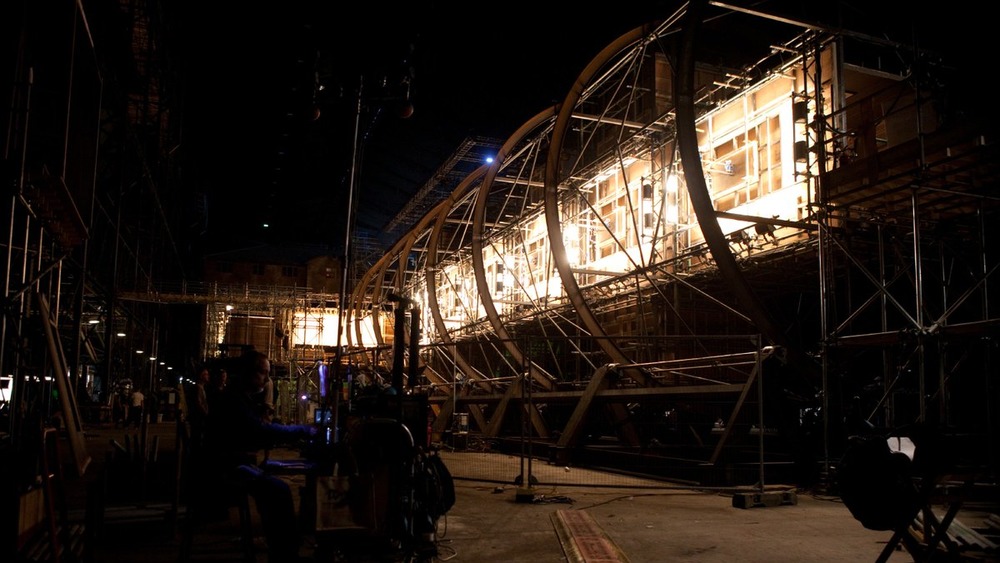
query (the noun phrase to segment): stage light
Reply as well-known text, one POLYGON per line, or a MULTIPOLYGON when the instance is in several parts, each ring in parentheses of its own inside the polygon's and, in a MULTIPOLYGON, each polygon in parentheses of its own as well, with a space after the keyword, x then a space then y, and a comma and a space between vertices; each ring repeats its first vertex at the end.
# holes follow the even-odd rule
POLYGON ((670 174, 667 178, 665 185, 665 189, 667 193, 677 193, 678 189, 678 177, 674 174, 670 174))

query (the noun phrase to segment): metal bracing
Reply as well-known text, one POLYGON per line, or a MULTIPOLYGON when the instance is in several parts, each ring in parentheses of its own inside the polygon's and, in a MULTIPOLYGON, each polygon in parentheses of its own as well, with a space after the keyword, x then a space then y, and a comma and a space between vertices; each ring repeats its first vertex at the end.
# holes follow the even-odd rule
POLYGON ((160 304, 120 300, 118 292, 149 287, 155 279, 184 279, 184 264, 174 240, 176 213, 184 198, 162 198, 163 193, 180 193, 173 150, 180 141, 169 94, 173 85, 156 44, 159 23, 142 3, 124 1, 104 10, 91 10, 80 1, 50 5, 14 2, 3 6, 3 18, 13 49, 6 72, 12 79, 4 93, 6 126, 0 152, 4 168, 6 226, 2 246, 4 281, 0 370, 6 383, 0 437, 9 474, 20 476, 8 482, 12 495, 33 488, 39 452, 33 451, 37 431, 53 425, 68 433, 77 473, 85 472, 88 459, 80 430, 86 416, 109 406, 125 383, 155 392, 169 381, 158 357, 170 336, 160 304), (95 25, 109 12, 125 16, 118 26, 95 25), (117 81, 127 74, 128 84, 117 81))
POLYGON ((410 228, 453 191, 455 186, 462 182, 468 174, 483 164, 485 157, 491 154, 500 147, 502 140, 482 137, 469 137, 464 140, 451 155, 431 176, 406 205, 386 226, 384 231, 391 235, 400 235, 410 228))
MULTIPOLYGON (((802 35, 774 41, 771 53, 737 70, 703 66, 673 50, 701 37, 681 38, 683 10, 664 21, 637 28, 610 44, 585 68, 562 104, 526 123, 504 145, 484 177, 477 170, 371 271, 355 300, 376 316, 388 291, 427 296, 430 319, 423 344, 428 367, 445 383, 428 387, 434 401, 447 401, 449 411, 476 407, 474 421, 490 436, 503 434, 505 408, 521 396, 515 384, 529 365, 535 402, 576 401, 580 416, 542 421, 568 445, 583 434, 577 424, 595 424, 600 414, 579 401, 606 405, 622 445, 647 439, 629 402, 655 404, 694 374, 658 368, 671 362, 697 362, 734 353, 736 345, 704 336, 757 331, 774 347, 763 368, 778 373, 786 388, 770 400, 767 418, 782 417, 789 401, 823 421, 816 456, 827 463, 843 446, 841 417, 852 379, 868 390, 876 380, 883 391, 865 407, 876 419, 889 410, 909 371, 919 374, 919 391, 933 394, 934 413, 956 420, 950 390, 972 356, 985 361, 990 344, 952 349, 960 335, 970 343, 996 327, 987 299, 996 263, 986 252, 994 230, 972 224, 996 213, 996 144, 979 128, 962 124, 926 130, 936 120, 911 99, 928 101, 918 78, 870 70, 846 59, 844 41, 869 41, 866 36, 781 20, 802 35), (881 108, 889 108, 925 130, 910 138, 881 108), (950 245, 964 238, 984 243, 956 254, 950 245), (459 383, 463 393, 439 391, 459 383), (876 358, 860 350, 877 348, 876 358)), ((678 403, 721 412, 695 390, 678 403)), ((727 412, 738 412, 748 387, 737 386, 727 412)), ((712 434, 712 463, 723 463, 722 443, 712 434)), ((984 400, 984 411, 996 410, 995 390, 984 400)), ((885 41, 871 43, 891 52, 904 46, 885 41)), ((922 420, 932 414, 922 404, 916 411, 922 420)), ((806 428, 789 426, 780 431, 792 435, 806 428)))

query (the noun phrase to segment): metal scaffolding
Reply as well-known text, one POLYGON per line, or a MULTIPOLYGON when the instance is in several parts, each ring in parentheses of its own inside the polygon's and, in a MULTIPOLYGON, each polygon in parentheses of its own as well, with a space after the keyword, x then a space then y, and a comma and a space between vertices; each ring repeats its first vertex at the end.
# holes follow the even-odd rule
MULTIPOLYGON (((391 300, 401 294, 420 304, 421 347, 422 380, 431 401, 440 406, 435 431, 446 431, 453 408, 467 408, 479 432, 496 439, 518 430, 505 427, 508 406, 520 396, 521 372, 533 388, 532 431, 566 457, 585 456, 588 444, 604 435, 625 452, 647 451, 651 434, 637 422, 644 407, 669 412, 691 431, 672 436, 664 457, 703 459, 713 471, 740 458, 739 439, 720 457, 711 429, 718 418, 734 420, 746 403, 705 395, 704 382, 732 387, 733 381, 678 371, 666 380, 650 368, 663 362, 724 357, 740 346, 704 336, 758 333, 775 351, 763 365, 783 387, 763 397, 768 419, 785 436, 768 449, 776 464, 804 448, 826 471, 842 452, 848 436, 866 424, 890 430, 913 424, 958 425, 995 443, 997 392, 989 377, 996 317, 987 300, 997 259, 989 251, 997 200, 990 194, 998 182, 992 123, 950 123, 919 76, 868 68, 847 60, 854 41, 906 58, 921 58, 919 50, 869 37, 808 26, 739 72, 699 66, 658 40, 681 31, 681 14, 637 29, 611 44, 586 67, 563 103, 528 120, 499 149, 496 162, 469 173, 443 201, 428 210, 362 278, 353 295, 353 320, 374 320, 386 335, 394 333, 391 300), (558 407, 571 386, 586 386, 569 400, 575 408, 558 407), (955 406, 959 394, 978 406, 973 409, 955 406)), ((976 461, 996 468, 996 451, 976 461)))

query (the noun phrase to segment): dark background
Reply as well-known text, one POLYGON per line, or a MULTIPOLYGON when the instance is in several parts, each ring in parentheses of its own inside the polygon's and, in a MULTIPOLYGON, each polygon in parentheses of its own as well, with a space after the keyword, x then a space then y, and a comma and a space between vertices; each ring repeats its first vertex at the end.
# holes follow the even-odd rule
MULTIPOLYGON (((679 2, 648 2, 624 7, 611 3, 588 7, 573 3, 512 3, 476 6, 446 2, 415 3, 397 7, 381 3, 344 3, 306 1, 255 5, 233 2, 184 2, 169 13, 182 78, 184 178, 196 188, 200 239, 206 251, 268 242, 297 242, 328 245, 334 254, 343 246, 351 172, 357 177, 356 232, 385 237, 382 229, 468 136, 505 139, 530 117, 562 100, 577 76, 602 48, 630 29, 672 14, 679 2), (359 165, 351 170, 351 155, 357 150, 359 165)), ((788 15, 804 21, 863 30, 876 36, 957 53, 953 65, 980 59, 986 23, 960 1, 938 11, 920 10, 905 2, 824 3, 787 0, 738 4, 788 15)), ((708 23, 699 57, 735 66, 754 59, 770 37, 792 37, 797 29, 785 24, 731 14, 708 23)))
POLYGON ((339 8, 328 2, 308 2, 256 11, 233 11, 231 3, 188 6, 174 29, 180 40, 183 81, 185 177, 196 184, 205 207, 203 230, 207 247, 236 246, 256 241, 294 241, 341 246, 353 150, 358 149, 357 230, 378 233, 467 136, 505 139, 529 117, 562 99, 577 74, 599 49, 635 24, 625 17, 617 25, 576 9, 559 16, 507 11, 473 13, 468 5, 392 8, 376 3, 339 8))

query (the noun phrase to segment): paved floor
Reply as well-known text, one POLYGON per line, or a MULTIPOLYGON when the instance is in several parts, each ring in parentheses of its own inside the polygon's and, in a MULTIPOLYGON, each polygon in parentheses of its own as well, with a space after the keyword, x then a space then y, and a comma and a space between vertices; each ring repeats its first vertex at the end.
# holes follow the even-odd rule
MULTIPOLYGON (((749 508, 735 508, 732 495, 633 479, 620 485, 584 486, 573 482, 593 481, 592 476, 581 475, 587 470, 536 464, 535 471, 550 472, 540 481, 550 484, 528 486, 461 479, 455 481, 456 500, 450 510, 438 519, 430 562, 588 563, 688 561, 713 562, 787 562, 876 561, 893 533, 865 529, 838 499, 793 490, 794 504, 749 508), (555 482, 557 473, 566 473, 567 484, 555 482)), ((149 497, 138 503, 133 495, 109 495, 99 538, 92 542, 96 562, 165 562, 178 560, 178 529, 171 502, 149 497)), ((192 561, 240 561, 236 511, 228 519, 203 526, 194 537, 192 561)), ((971 528, 986 529, 986 520, 997 511, 995 506, 969 505, 958 514, 958 519, 971 528)), ((100 429, 87 432, 96 458, 103 456, 103 444, 125 441, 122 429, 100 429)), ((347 561, 322 550, 325 544, 308 534, 301 552, 306 561, 347 561)), ((997 550, 969 549, 962 556, 971 561, 1000 561, 997 550)), ((915 557, 903 549, 891 551, 887 562, 914 561, 915 557)), ((469 459, 443 451, 445 464, 457 468, 469 459)), ((261 537, 255 538, 255 560, 267 561, 261 537)), ((296 490, 304 484, 304 477, 288 477, 296 490)), ((173 446, 167 438, 157 444, 167 452, 173 446)), ((255 516, 252 524, 256 535, 260 534, 260 522, 255 516)), ((274 456, 292 455, 296 452, 276 450, 274 456)), ((150 475, 150 482, 163 476, 150 475)), ((345 545, 357 541, 347 537, 345 545)))

